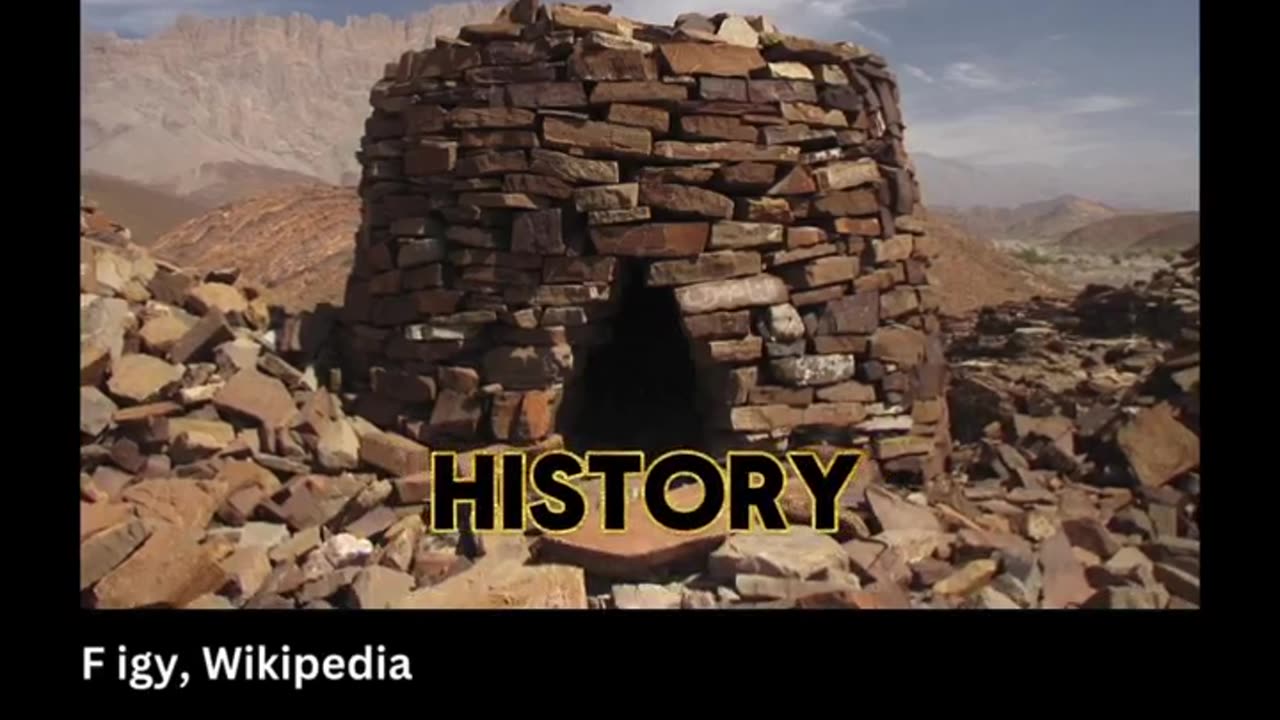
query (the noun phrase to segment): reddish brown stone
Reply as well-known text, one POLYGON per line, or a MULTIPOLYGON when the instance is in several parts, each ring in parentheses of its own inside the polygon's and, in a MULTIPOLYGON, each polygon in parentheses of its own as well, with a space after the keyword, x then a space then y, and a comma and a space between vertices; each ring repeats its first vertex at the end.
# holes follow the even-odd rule
POLYGON ((480 386, 480 377, 478 372, 472 368, 443 366, 437 369, 437 379, 441 388, 451 389, 466 394, 476 393, 480 386))
POLYGON ((405 476, 428 470, 429 456, 429 449, 407 438, 387 432, 378 432, 365 435, 361 438, 360 451, 360 461, 396 476, 405 476))
POLYGON ((814 388, 793 388, 778 386, 756 386, 749 391, 748 400, 752 405, 784 405, 803 408, 813 403, 814 393, 814 388))
POLYGON ((466 148, 480 148, 484 147, 503 148, 528 148, 537 147, 538 141, 536 133, 531 130, 469 130, 463 132, 460 137, 460 146, 466 148))
POLYGON ((449 112, 447 120, 450 126, 461 129, 473 128, 525 128, 534 126, 536 114, 529 110, 517 108, 501 107, 460 107, 449 112))
POLYGON ((738 102, 747 102, 747 81, 741 78, 725 78, 710 76, 698 77, 699 97, 705 100, 718 100, 738 102))
POLYGON ((750 124, 756 124, 764 122, 763 118, 775 119, 781 122, 785 122, 777 113, 777 109, 774 105, 724 101, 688 100, 678 104, 678 109, 681 115, 691 115, 695 114, 737 116, 750 124))
POLYGON ((434 315, 439 314, 447 314, 455 312, 462 297, 463 293, 455 290, 425 290, 408 295, 411 301, 412 312, 409 319, 418 314, 434 315))
POLYGON ((465 82, 472 85, 506 85, 512 83, 522 83, 545 82, 554 80, 556 76, 555 66, 543 63, 527 65, 510 65, 479 67, 468 70, 465 74, 465 82))
POLYGON ((670 118, 668 112, 659 108, 621 103, 612 103, 609 108, 606 120, 612 123, 649 129, 656 135, 666 134, 670 128, 670 118))
POLYGON ((451 171, 457 166, 458 152, 458 144, 454 142, 441 142, 431 141, 413 145, 406 149, 404 160, 405 174, 411 176, 427 176, 443 174, 451 171))
POLYGON ((729 408, 720 419, 720 426, 740 432, 766 432, 778 429, 792 428, 801 424, 803 417, 803 409, 781 404, 773 405, 751 405, 729 408))
POLYGON ((794 219, 790 206, 784 198, 738 198, 736 202, 735 215, 738 220, 753 222, 790 224, 794 219))
POLYGON ((770 145, 779 144, 792 144, 804 147, 820 147, 834 143, 837 137, 835 132, 828 129, 822 130, 799 124, 786 124, 785 119, 781 119, 784 124, 771 127, 766 127, 763 132, 765 143, 770 145))
POLYGON ((576 188, 573 195, 575 209, 580 212, 631 209, 636 207, 639 194, 639 187, 637 183, 621 183, 609 185, 600 185, 576 188))
POLYGON ((867 334, 875 332, 879 324, 880 302, 879 292, 859 292, 831 303, 825 308, 819 320, 818 334, 867 334))
MULTIPOLYGON (((536 44, 531 42, 505 42, 500 40, 487 43, 481 48, 483 63, 490 65, 516 65, 532 63, 547 59, 547 53, 536 44)), ((534 18, 516 20, 522 23, 531 23, 534 18)))
POLYGON ((503 191, 510 193, 522 193, 564 200, 570 198, 572 194, 572 187, 567 183, 557 178, 543 175, 512 173, 503 176, 503 191))
POLYGON ((722 251, 704 253, 695 258, 656 262, 650 265, 646 284, 652 286, 682 285, 757 274, 763 270, 759 253, 746 252, 722 251))
POLYGON ((799 158, 799 149, 791 146, 759 146, 751 143, 739 142, 703 142, 661 141, 653 144, 652 153, 658 157, 671 160, 741 162, 753 161, 783 163, 797 162, 799 158))
MULTIPOLYGON (((631 26, 626 22, 617 18, 609 17, 607 13, 596 12, 579 6, 557 4, 548 8, 548 15, 554 27, 583 31, 594 30, 630 38, 632 34, 631 26)), ((600 6, 585 6, 589 8, 600 6)))
POLYGON ((748 277, 702 283, 681 287, 674 292, 683 314, 693 315, 725 310, 779 304, 788 300, 788 291, 784 283, 775 276, 762 274, 748 277))
POLYGON ((594 105, 613 103, 644 103, 648 102, 669 103, 678 102, 687 99, 688 89, 682 86, 658 81, 626 81, 622 82, 600 82, 591 90, 590 103, 594 105))
POLYGON ((616 50, 604 49, 591 51, 577 50, 568 61, 568 71, 571 77, 593 81, 648 80, 658 80, 659 76, 656 59, 647 56, 639 50, 616 50))
MULTIPOLYGON (((451 390, 445 390, 440 393, 433 407, 428 424, 431 433, 470 437, 475 434, 484 410, 481 400, 478 396, 468 395, 451 390)), ((419 470, 425 469, 424 465, 419 470)))
POLYGON ((285 386, 279 380, 261 373, 252 367, 241 371, 231 378, 213 398, 213 404, 221 410, 252 418, 266 428, 282 427, 296 412, 294 401, 285 386))
POLYGON ((753 79, 748 82, 748 98, 751 103, 817 103, 818 100, 814 82, 792 79, 753 79))
POLYGON ((651 135, 648 130, 610 123, 554 117, 546 117, 542 127, 542 137, 548 145, 556 147, 573 147, 626 157, 647 157, 652 149, 651 135))
POLYGON ((227 488, 220 481, 165 479, 149 479, 130 485, 121 495, 123 500, 133 504, 140 519, 150 528, 168 524, 201 530, 208 525, 227 488))
POLYGON ((838 246, 832 243, 825 243, 792 250, 780 251, 771 253, 766 256, 766 267, 773 268, 835 254, 840 251, 838 246))
POLYGON ((799 227, 789 227, 786 231, 786 245, 788 249, 794 249, 818 245, 826 242, 827 236, 826 231, 820 228, 814 227, 799 227))
POLYGON ((410 105, 403 113, 406 132, 407 135, 423 135, 442 132, 445 128, 447 113, 439 105, 410 105))
POLYGON ((93 587, 93 606, 102 609, 153 607, 182 607, 199 596, 219 590, 227 578, 206 548, 197 542, 203 529, 193 530, 176 526, 163 526, 157 528, 137 550, 93 587))
POLYGON ((550 434, 554 428, 554 419, 562 394, 558 388, 549 390, 533 390, 520 393, 503 392, 495 400, 491 417, 494 435, 497 439, 520 442, 542 439, 550 434))
POLYGON ((173 363, 183 364, 201 359, 216 346, 233 338, 231 329, 222 313, 215 309, 205 316, 178 339, 169 349, 168 357, 173 363))
MULTIPOLYGON (((621 533, 604 533, 598 506, 590 505, 586 519, 579 529, 569 533, 544 536, 538 554, 553 562, 570 563, 602 576, 622 580, 647 580, 654 571, 673 564, 702 559, 722 543, 727 535, 727 514, 723 514, 708 528, 692 533, 681 533, 668 530, 658 525, 648 516, 640 500, 629 500, 626 509, 626 531, 621 533)), ((694 485, 671 490, 667 495, 669 503, 678 508, 690 508, 702 498, 702 489, 694 485)))
POLYGON ((743 364, 757 360, 763 356, 764 348, 763 338, 758 337, 749 337, 737 339, 707 340, 697 341, 694 345, 695 359, 704 364, 743 364))
POLYGON ((717 171, 713 164, 712 166, 666 166, 641 168, 639 180, 642 184, 649 183, 668 183, 692 185, 702 185, 710 182, 717 171))
POLYGON ((80 539, 82 540, 103 530, 121 523, 125 523, 136 518, 135 508, 126 503, 102 501, 92 503, 80 502, 80 539))
POLYGON ((745 162, 725 166, 716 173, 717 182, 731 189, 751 191, 764 190, 773 184, 775 179, 777 170, 776 166, 767 163, 745 162))
POLYGON ((819 189, 823 191, 839 190, 875 182, 880 179, 880 172, 878 164, 873 159, 866 158, 854 161, 840 161, 815 169, 813 173, 819 189))
POLYGON ((780 270, 780 274, 792 288, 809 289, 850 280, 858 273, 858 261, 856 257, 842 256, 820 258, 801 265, 792 265, 780 270))
POLYGON ((530 150, 531 160, 530 170, 535 173, 552 176, 570 183, 594 183, 598 184, 617 183, 619 179, 618 162, 577 157, 564 153, 542 149, 530 150))
POLYGON ((848 127, 849 123, 843 112, 836 110, 828 110, 816 105, 799 102, 783 102, 780 106, 783 117, 791 122, 802 123, 823 127, 830 127, 843 128, 848 127))
POLYGON ((733 214, 733 201, 728 197, 706 189, 685 185, 650 183, 643 183, 640 188, 640 204, 656 209, 678 214, 712 218, 731 218, 733 214))
POLYGON ((618 262, 616 257, 567 257, 548 259, 543 268, 543 281, 547 283, 570 283, 579 282, 610 283, 614 278, 618 262))
POLYGON ((1060 530, 1042 543, 1038 554, 1043 573, 1043 600, 1041 606, 1046 609, 1061 609, 1080 606, 1093 595, 1094 590, 1089 584, 1083 567, 1073 552, 1067 535, 1060 530))
POLYGON ((682 316, 681 321, 687 335, 694 339, 714 339, 746 336, 751 330, 750 311, 746 310, 708 313, 707 314, 682 316))
MULTIPOLYGON (((528 168, 528 161, 524 150, 513 150, 502 152, 485 152, 465 157, 458 160, 455 173, 459 177, 472 177, 502 175, 515 172, 525 172, 528 168)), ((506 205, 494 205, 494 207, 510 207, 506 205)))
POLYGON ((587 97, 581 82, 528 82, 511 84, 506 87, 508 104, 517 108, 575 108, 587 106, 587 97))
POLYGON ((573 285, 543 285, 537 288, 533 296, 526 301, 541 306, 568 306, 607 301, 610 297, 610 286, 598 284, 575 284, 573 285))
POLYGON ((882 228, 879 218, 875 217, 854 218, 848 217, 839 217, 832 220, 833 228, 837 233, 876 238, 880 237, 882 228))
POLYGON ((739 76, 743 77, 767 65, 757 49, 732 45, 715 45, 687 42, 685 43, 663 43, 659 45, 659 50, 667 68, 671 73, 678 75, 706 75, 732 77, 739 76))
POLYGON ((1134 475, 1144 487, 1161 487, 1183 473, 1200 465, 1200 442, 1198 437, 1177 419, 1173 407, 1167 403, 1162 403, 1154 407, 1143 409, 1133 418, 1122 425, 1117 433, 1117 445, 1127 460, 1134 475))
POLYGON ((680 118, 680 124, 683 135, 688 138, 715 140, 719 139, 755 143, 758 137, 758 129, 753 126, 742 123, 740 119, 726 116, 708 115, 687 115, 680 118))
POLYGON ((134 552, 148 537, 148 531, 142 522, 128 518, 128 505, 103 503, 87 504, 82 503, 82 521, 84 507, 104 506, 121 509, 123 513, 117 521, 95 528, 92 532, 86 533, 82 522, 80 553, 80 590, 85 590, 104 577, 134 552))
POLYGON ((792 304, 798 307, 822 304, 840 298, 848 292, 845 284, 836 285, 792 294, 791 298, 792 304))
POLYGON ((573 367, 573 350, 568 344, 548 347, 515 346, 500 346, 492 349, 483 356, 484 375, 487 380, 498 383, 509 389, 537 389, 563 381, 565 376, 573 367))
POLYGON ((593 227, 590 232, 592 241, 598 252, 602 254, 641 257, 677 257, 698 255, 703 252, 708 242, 710 227, 708 223, 690 222, 686 223, 657 223, 634 226, 605 226, 593 227))
POLYGON ((550 209, 536 212, 520 213, 514 220, 512 230, 512 250, 517 253, 552 255, 562 254, 567 250, 563 238, 561 209, 550 209))
POLYGON ((828 216, 869 215, 878 214, 879 202, 875 191, 859 190, 848 191, 833 192, 814 198, 813 203, 813 209, 816 214, 828 216))

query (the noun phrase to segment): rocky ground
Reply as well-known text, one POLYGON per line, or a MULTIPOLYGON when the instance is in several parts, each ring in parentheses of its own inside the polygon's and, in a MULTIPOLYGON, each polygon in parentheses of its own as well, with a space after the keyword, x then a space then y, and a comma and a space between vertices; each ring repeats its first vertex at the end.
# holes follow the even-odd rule
POLYGON ((1000 251, 1041 274, 1055 279, 1076 291, 1093 284, 1119 286, 1143 281, 1170 263, 1174 253, 1161 254, 1133 252, 1067 252, 1051 244, 1008 240, 993 241, 1000 251))
MULTIPOLYGON (((842 499, 841 529, 833 536, 798 527, 788 535, 728 534, 718 526, 696 535, 676 535, 649 525, 638 502, 627 535, 603 535, 591 516, 582 530, 568 536, 437 534, 428 529, 426 447, 378 429, 348 406, 331 351, 332 312, 284 313, 232 269, 195 274, 154 259, 129 242, 128 232, 86 206, 81 240, 81 586, 84 605, 102 608, 385 608, 488 607, 569 608, 1187 608, 1199 605, 1198 260, 1194 255, 1143 285, 1119 289, 1091 288, 1075 299, 1003 305, 951 323, 953 467, 947 481, 931 487, 895 487, 862 474, 842 499)), ((807 500, 798 484, 784 504, 792 522, 808 522, 807 500)), ((453 371, 435 379, 441 388, 476 382, 453 371)))

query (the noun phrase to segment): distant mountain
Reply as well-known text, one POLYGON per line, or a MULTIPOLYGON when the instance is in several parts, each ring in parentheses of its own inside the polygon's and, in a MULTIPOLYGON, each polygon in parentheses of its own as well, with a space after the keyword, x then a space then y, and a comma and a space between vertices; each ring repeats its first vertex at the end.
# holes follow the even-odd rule
POLYGON ((1122 211, 1094 201, 1072 195, 1063 195, 1051 199, 1028 203, 1009 208, 979 206, 967 208, 945 207, 933 207, 930 212, 975 235, 988 239, 1017 241, 1042 244, 1054 242, 1068 233, 1094 222, 1120 215, 1122 211))
POLYGON ((1032 164, 987 165, 940 157, 923 151, 911 150, 922 188, 923 200, 927 206, 969 209, 983 207, 1008 208, 1065 196, 1088 197, 1112 207, 1152 212, 1194 210, 1199 206, 1195 198, 1178 193, 1162 191, 1097 172, 1082 172, 1071 174, 1051 166, 1032 164))
POLYGON ((97 202, 103 214, 130 230, 131 241, 145 246, 153 243, 160 235, 185 221, 210 209, 213 205, 196 198, 185 198, 164 190, 150 187, 136 182, 98 173, 88 173, 81 177, 81 193, 97 202))
POLYGON ((1056 245, 1056 249, 1064 252, 1077 253, 1117 254, 1132 253, 1161 254, 1185 250, 1199 243, 1199 213, 1195 212, 1180 213, 1160 213, 1123 215, 1092 223, 1067 234, 1056 245))
POLYGON ((405 50, 429 47, 437 36, 454 36, 464 24, 492 21, 500 4, 472 2, 439 5, 401 21, 382 15, 350 18, 343 26, 301 14, 220 19, 181 18, 172 28, 143 39, 123 39, 111 33, 82 34, 81 167, 187 195, 207 190, 208 199, 223 201, 238 198, 237 184, 257 187, 316 178, 333 184, 348 181, 359 169, 355 154, 369 108, 370 88, 405 50), (294 174, 287 178, 267 178, 263 171, 244 168, 272 168, 294 174))

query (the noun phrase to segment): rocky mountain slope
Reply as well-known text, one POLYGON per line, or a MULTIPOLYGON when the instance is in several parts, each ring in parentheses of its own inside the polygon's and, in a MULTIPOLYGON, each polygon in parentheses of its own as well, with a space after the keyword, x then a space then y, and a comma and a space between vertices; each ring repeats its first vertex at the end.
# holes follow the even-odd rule
POLYGON ((131 241, 144 246, 152 244, 159 236, 187 220, 201 215, 215 205, 196 197, 183 197, 135 182, 96 173, 87 173, 81 179, 82 194, 93 198, 109 217, 131 230, 131 241))
POLYGON ((1117 216, 1123 212, 1094 201, 1072 195, 1062 195, 1046 200, 1027 203, 1013 207, 1000 207, 980 206, 961 208, 950 206, 935 207, 932 213, 945 218, 953 224, 979 237, 1001 240, 1014 240, 1026 243, 1052 243, 1068 233, 1097 221, 1117 216))
POLYGON ((1154 254, 1185 251, 1199 243, 1199 212, 1181 213, 1159 213, 1124 215, 1103 220, 1083 226, 1064 236, 1056 244, 1056 249, 1070 253, 1122 254, 1132 252, 1154 254))
POLYGON ((351 18, 343 27, 299 14, 226 19, 183 19, 166 31, 142 40, 124 40, 112 34, 86 33, 82 38, 81 145, 84 169, 153 185, 185 195, 225 183, 228 166, 261 166, 317 178, 337 184, 359 169, 354 157, 367 107, 369 88, 404 50, 428 46, 436 35, 455 35, 463 24, 490 21, 499 6, 482 3, 443 4, 402 21, 379 15, 351 18))
POLYGON ((353 248, 360 217, 360 201, 353 189, 320 184, 283 187, 214 209, 184 223, 163 235, 151 248, 155 254, 176 263, 209 271, 234 266, 265 287, 276 302, 291 308, 310 308, 321 302, 340 302, 344 283, 351 266, 353 248))

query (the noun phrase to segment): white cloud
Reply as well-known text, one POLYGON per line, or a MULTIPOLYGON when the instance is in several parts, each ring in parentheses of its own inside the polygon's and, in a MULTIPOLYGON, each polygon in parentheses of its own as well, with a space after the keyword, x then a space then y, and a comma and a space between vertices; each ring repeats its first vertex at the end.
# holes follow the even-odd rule
POLYGON ((1016 163, 1031 163, 1061 165, 1079 153, 1099 147, 1099 141, 1075 127, 1064 123, 1062 113, 1044 111, 1024 106, 991 107, 974 113, 916 120, 909 128, 907 141, 910 148, 939 156, 987 164, 1016 163))
POLYGON ((1135 108, 1142 104, 1141 100, 1137 98, 1100 94, 1091 95, 1067 99, 1062 102, 1061 107, 1062 112, 1073 115, 1103 113, 1135 108))
POLYGON ((952 84, 976 90, 1003 91, 1012 90, 1019 85, 1011 79, 1002 77, 991 70, 973 62, 952 62, 945 67, 943 75, 952 84))
POLYGON ((1166 111, 1162 114, 1179 117, 1199 117, 1200 112, 1199 108, 1182 108, 1178 109, 1166 111))
POLYGON ((926 83, 932 84, 936 79, 925 70, 917 66, 909 64, 903 64, 902 67, 906 73, 926 83))

